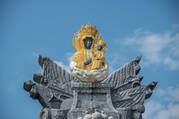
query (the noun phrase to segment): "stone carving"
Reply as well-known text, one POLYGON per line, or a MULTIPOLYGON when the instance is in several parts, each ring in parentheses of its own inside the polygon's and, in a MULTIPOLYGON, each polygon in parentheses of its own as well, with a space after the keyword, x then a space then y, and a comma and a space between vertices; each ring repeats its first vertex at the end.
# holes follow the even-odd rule
MULTIPOLYGON (((29 93, 31 98, 36 99, 39 101, 43 108, 40 112, 39 119, 142 119, 142 114, 145 110, 144 101, 151 96, 154 89, 158 82, 153 82, 147 85, 140 85, 143 78, 142 76, 137 76, 141 68, 140 68, 139 64, 141 57, 139 56, 135 59, 130 62, 117 70, 110 75, 104 80, 96 80, 97 77, 94 77, 89 72, 94 71, 93 68, 86 67, 86 69, 81 67, 74 67, 84 72, 82 73, 80 78, 87 78, 84 80, 78 78, 80 77, 73 74, 77 69, 72 69, 74 72, 70 73, 58 65, 50 59, 46 57, 40 55, 38 59, 39 64, 42 68, 42 73, 34 74, 33 78, 34 82, 30 80, 24 82, 24 89, 29 93)), ((91 36, 85 36, 88 40, 82 43, 90 42, 85 47, 90 48, 90 43, 91 36)), ((74 37, 80 39, 80 32, 78 32, 74 37)), ((90 63, 85 61, 86 59, 76 63, 80 63, 83 61, 83 65, 90 63)), ((105 69, 98 64, 99 68, 95 70, 98 71, 105 69)), ((91 30, 91 34, 96 34, 97 31, 91 30)), ((89 27, 91 29, 91 26, 87 25, 87 26, 81 28, 89 27)), ((95 37, 101 37, 98 33, 95 37)), ((95 73, 98 75, 99 71, 95 73)), ((102 42, 101 46, 104 47, 102 42)), ((79 50, 77 46, 75 45, 76 48, 79 50)), ((94 63, 92 59, 91 63, 94 63)), ((102 73, 101 75, 106 75, 102 73)), ((101 50, 101 47, 98 48, 101 50)), ((82 30, 82 34, 84 35, 82 30)))
POLYGON ((71 89, 71 81, 74 80, 74 81, 77 80, 73 77, 66 71, 62 68, 58 66, 58 65, 48 58, 43 56, 39 56, 39 60, 38 58, 39 63, 42 68, 43 71, 42 74, 34 74, 33 80, 37 83, 33 83, 33 82, 29 80, 24 83, 24 89, 29 92, 31 97, 34 99, 38 99, 41 105, 45 108, 61 109, 60 108, 61 103, 65 100, 73 97, 73 95, 71 89))

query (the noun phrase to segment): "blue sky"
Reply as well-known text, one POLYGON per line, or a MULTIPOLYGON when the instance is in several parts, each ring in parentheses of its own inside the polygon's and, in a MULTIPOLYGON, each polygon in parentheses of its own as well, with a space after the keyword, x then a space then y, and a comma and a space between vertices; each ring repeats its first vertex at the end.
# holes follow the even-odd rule
POLYGON ((33 73, 42 72, 37 62, 37 55, 40 54, 47 56, 58 62, 65 67, 68 68, 70 56, 75 52, 72 45, 72 39, 75 32, 83 25, 89 23, 96 26, 98 30, 102 35, 105 42, 107 43, 108 47, 106 54, 106 59, 110 65, 110 72, 115 70, 124 64, 135 58, 137 55, 143 55, 141 65, 142 69, 139 75, 144 75, 143 84, 146 84, 155 81, 159 82, 153 96, 145 102, 146 110, 144 114, 144 119, 179 119, 178 109, 179 111, 179 13, 179 2, 176 0, 138 0, 134 1, 122 0, 115 0, 111 1, 103 0, 69 0, 63 1, 55 0, 51 1, 41 0, 0 0, 0 50, 1 54, 0 61, 0 78, 1 82, 0 91, 0 119, 37 119, 41 108, 42 108, 38 101, 30 99, 28 93, 23 90, 23 82, 32 79, 33 73))

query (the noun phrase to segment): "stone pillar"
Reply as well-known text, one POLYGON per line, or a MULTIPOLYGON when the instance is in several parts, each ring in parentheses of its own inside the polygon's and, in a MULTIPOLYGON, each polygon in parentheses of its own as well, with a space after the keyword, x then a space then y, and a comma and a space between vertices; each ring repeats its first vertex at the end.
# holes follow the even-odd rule
POLYGON ((39 118, 37 119, 67 119, 67 114, 68 110, 54 109, 45 108, 41 110, 39 116, 39 118))
POLYGON ((72 83, 73 97, 74 95, 73 103, 71 109, 68 114, 68 119, 90 119, 90 117, 94 119, 119 119, 119 116, 118 111, 115 110, 112 104, 110 92, 110 86, 109 84, 97 83, 90 83, 74 82, 72 83))

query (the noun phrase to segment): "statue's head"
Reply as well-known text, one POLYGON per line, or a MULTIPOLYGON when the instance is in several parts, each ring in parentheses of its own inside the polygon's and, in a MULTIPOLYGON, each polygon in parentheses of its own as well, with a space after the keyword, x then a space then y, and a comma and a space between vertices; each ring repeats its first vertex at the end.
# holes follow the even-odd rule
POLYGON ((92 45, 93 39, 90 37, 86 37, 84 40, 84 45, 86 49, 90 49, 92 45))
POLYGON ((96 28, 96 26, 92 26, 89 24, 88 24, 85 26, 82 25, 80 29, 78 31, 74 36, 73 41, 73 45, 76 51, 79 51, 83 49, 91 49, 95 47, 95 44, 97 44, 99 40, 103 40, 101 35, 98 32, 96 28))

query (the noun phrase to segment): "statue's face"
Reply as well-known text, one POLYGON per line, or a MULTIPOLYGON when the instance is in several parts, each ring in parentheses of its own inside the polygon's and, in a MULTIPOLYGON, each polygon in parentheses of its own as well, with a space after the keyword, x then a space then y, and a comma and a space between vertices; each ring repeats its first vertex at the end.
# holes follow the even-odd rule
POLYGON ((90 49, 91 48, 93 39, 90 37, 88 37, 84 39, 84 44, 86 49, 90 49))

